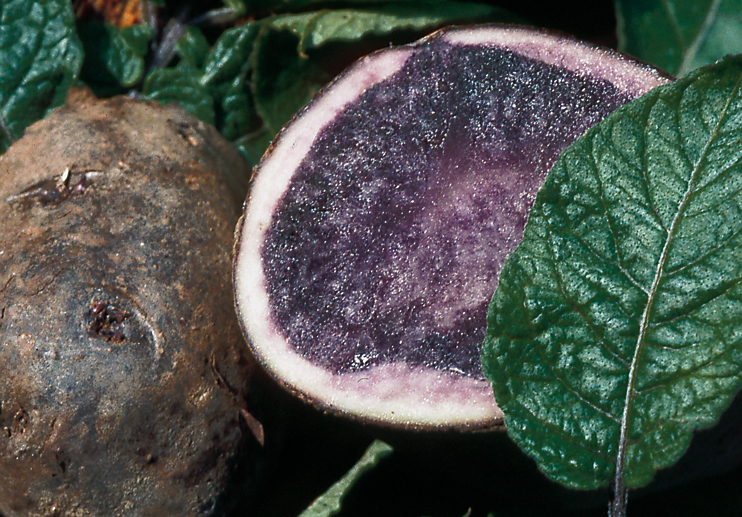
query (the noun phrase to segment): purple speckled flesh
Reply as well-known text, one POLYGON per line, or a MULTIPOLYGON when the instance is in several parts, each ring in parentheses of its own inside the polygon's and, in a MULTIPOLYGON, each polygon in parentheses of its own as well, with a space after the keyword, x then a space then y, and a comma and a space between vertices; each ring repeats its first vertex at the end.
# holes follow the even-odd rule
POLYGON ((487 305, 495 289, 504 259, 520 243, 528 211, 537 191, 559 153, 591 126, 631 98, 608 82, 525 58, 496 47, 454 45, 439 39, 414 52, 401 70, 358 97, 317 137, 282 198, 261 251, 274 321, 289 343, 301 356, 336 373, 361 370, 386 362, 398 361, 483 378, 479 362, 480 344, 485 334, 487 305))

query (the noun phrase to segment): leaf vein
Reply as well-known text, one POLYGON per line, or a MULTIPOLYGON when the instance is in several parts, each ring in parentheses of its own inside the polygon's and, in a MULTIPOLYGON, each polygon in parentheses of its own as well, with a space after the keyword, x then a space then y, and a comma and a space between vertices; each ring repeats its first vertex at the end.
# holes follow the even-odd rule
POLYGON ((689 177, 686 191, 678 207, 658 261, 652 286, 641 320, 640 329, 635 348, 634 354, 629 372, 623 414, 621 421, 614 486, 615 492, 621 498, 625 497, 626 490, 624 482, 624 474, 628 444, 628 427, 629 415, 635 393, 635 384, 639 361, 643 348, 652 308, 662 279, 665 265, 668 259, 670 246, 690 199, 695 183, 701 171, 701 166, 715 137, 719 135, 719 130, 730 106, 733 98, 739 89, 742 76, 739 76, 709 136, 689 177))
POLYGON ((551 422, 541 418, 528 407, 519 401, 518 404, 524 412, 528 413, 532 418, 561 436, 564 441, 571 443, 597 456, 603 458, 606 462, 615 463, 615 460, 601 451, 593 448, 583 442, 578 440, 571 434, 561 429, 551 422))
POLYGON ((542 359, 542 364, 546 366, 553 377, 555 379, 569 392, 576 396, 581 401, 610 420, 618 424, 619 420, 608 412, 589 400, 581 393, 578 390, 571 387, 568 382, 558 375, 545 356, 541 347, 537 347, 539 355, 542 359))
MULTIPOLYGON (((576 301, 571 298, 564 288, 564 283, 558 270, 556 262, 553 258, 548 258, 552 265, 559 289, 565 299, 570 305, 574 311, 584 322, 596 339, 598 344, 613 357, 623 365, 628 368, 630 366, 628 362, 614 351, 610 347, 605 341, 601 334, 598 330, 588 318, 576 301)), ((549 242, 549 243, 553 248, 553 243, 549 242)))

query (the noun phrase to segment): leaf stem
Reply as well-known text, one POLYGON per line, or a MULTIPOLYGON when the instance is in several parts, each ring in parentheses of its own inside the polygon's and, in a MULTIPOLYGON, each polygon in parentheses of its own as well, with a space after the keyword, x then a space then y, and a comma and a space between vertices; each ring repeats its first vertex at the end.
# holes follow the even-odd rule
MULTIPOLYGON (((616 484, 613 491, 613 497, 610 503, 609 512, 609 517, 626 517, 626 510, 628 495, 628 491, 624 483, 623 476, 620 477, 620 485, 616 484)), ((617 478, 616 483, 619 482, 617 478)))

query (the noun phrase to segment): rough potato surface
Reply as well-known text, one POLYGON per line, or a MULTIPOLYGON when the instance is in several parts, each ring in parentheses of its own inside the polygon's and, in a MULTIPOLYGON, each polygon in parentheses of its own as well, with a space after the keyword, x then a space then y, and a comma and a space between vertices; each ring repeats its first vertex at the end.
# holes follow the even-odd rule
POLYGON ((245 448, 255 447, 245 401, 251 366, 233 309, 230 274, 233 233, 250 174, 239 154, 211 128, 175 108, 117 98, 101 102, 83 96, 34 125, 0 160, 0 388, 0 513, 10 516, 210 515, 222 511, 227 484, 249 469, 245 448))

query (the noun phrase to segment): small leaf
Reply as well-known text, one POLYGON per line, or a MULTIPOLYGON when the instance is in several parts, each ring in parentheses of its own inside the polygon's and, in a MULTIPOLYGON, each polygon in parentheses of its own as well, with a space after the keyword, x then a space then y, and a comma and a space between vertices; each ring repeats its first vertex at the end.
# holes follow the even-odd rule
POLYGON ((358 462, 337 482, 318 498, 305 510, 301 513, 299 517, 330 517, 337 514, 341 509, 341 504, 343 499, 347 493, 361 476, 367 471, 371 469, 382 459, 387 456, 392 452, 392 448, 387 444, 381 441, 377 440, 371 444, 358 462))
POLYGON ((143 93, 149 98, 164 104, 175 102, 179 104, 188 112, 205 122, 213 125, 215 123, 214 100, 208 91, 201 83, 197 75, 189 68, 168 68, 156 69, 149 73, 143 85, 143 93))
POLYGON ((249 58, 253 49, 253 45, 262 24, 253 22, 226 30, 217 41, 205 59, 203 74, 200 81, 205 85, 231 81, 250 64, 249 58))
POLYGON ((742 10, 737 0, 616 0, 618 25, 619 49, 679 76, 683 75, 700 66, 712 63, 728 54, 737 54, 742 48, 742 10))
POLYGON ((107 86, 115 85, 124 88, 130 88, 140 81, 144 74, 144 56, 147 52, 147 44, 152 37, 152 33, 149 27, 142 25, 121 29, 107 23, 96 21, 78 23, 78 32, 83 43, 86 57, 82 71, 82 78, 96 90, 96 85, 107 86))
POLYGON ((256 128, 259 124, 248 82, 243 75, 237 77, 230 83, 223 85, 215 96, 221 115, 217 123, 220 133, 228 140, 234 140, 256 128))
POLYGON ((69 87, 78 75, 83 59, 82 45, 76 35, 74 19, 70 3, 65 0, 6 0, 0 4, 0 61, 3 65, 0 76, 0 150, 5 150, 12 141, 20 137, 26 127, 42 117, 51 109, 63 104, 69 87))
POLYGON ((198 69, 203 67, 210 49, 207 39, 199 29, 195 27, 190 26, 185 29, 184 35, 178 41, 175 46, 175 50, 181 61, 186 63, 193 67, 198 69))
POLYGON ((270 18, 266 21, 275 29, 280 30, 291 30, 295 35, 301 39, 314 20, 315 19, 323 14, 323 12, 310 12, 306 13, 277 15, 270 18))
POLYGON ((713 425, 738 391, 742 380, 742 57, 734 57, 698 71, 622 107, 589 131, 560 156, 536 199, 520 247, 507 259, 490 307, 487 336, 483 349, 483 366, 506 417, 508 432, 549 477, 573 488, 588 489, 607 485, 613 477, 619 500, 628 488, 650 483, 657 470, 674 464, 685 451, 695 430, 713 425))
POLYGON ((136 56, 143 58, 149 52, 149 44, 153 36, 152 30, 148 25, 140 24, 130 26, 120 29, 120 35, 126 42, 129 47, 136 56))
POLYGON ((307 57, 297 55, 298 38, 289 30, 277 30, 267 25, 255 45, 253 57, 252 89, 254 95, 256 109, 268 129, 274 134, 304 106, 320 88, 333 77, 307 57))

